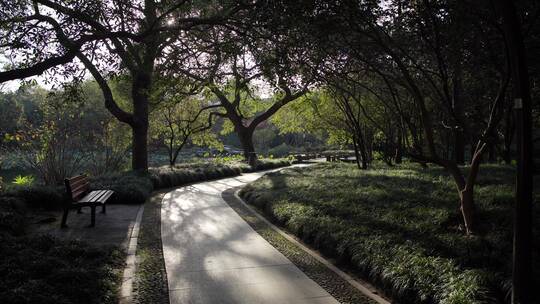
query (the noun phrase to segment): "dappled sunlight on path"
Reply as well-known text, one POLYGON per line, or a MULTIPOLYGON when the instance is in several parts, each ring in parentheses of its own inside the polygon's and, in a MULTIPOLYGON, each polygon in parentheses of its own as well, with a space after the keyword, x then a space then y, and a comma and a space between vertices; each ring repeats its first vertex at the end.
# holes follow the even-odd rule
POLYGON ((171 303, 338 303, 335 299, 303 273, 252 229, 222 198, 221 193, 230 188, 241 186, 260 177, 264 173, 252 173, 236 177, 201 183, 180 188, 167 194, 164 198, 161 211, 162 223, 162 239, 171 303))

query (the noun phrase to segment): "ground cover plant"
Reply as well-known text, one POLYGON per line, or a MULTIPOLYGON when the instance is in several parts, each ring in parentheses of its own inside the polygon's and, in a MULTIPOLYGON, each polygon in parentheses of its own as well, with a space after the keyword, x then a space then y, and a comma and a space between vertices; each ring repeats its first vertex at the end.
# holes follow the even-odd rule
MULTIPOLYGON (((485 165, 481 170, 475 194, 478 216, 478 230, 474 236, 465 236, 451 179, 439 168, 422 169, 418 165, 410 164, 393 167, 377 165, 371 171, 356 170, 352 164, 330 164, 326 163, 307 168, 294 168, 269 174, 244 188, 241 192, 242 197, 258 208, 270 218, 327 255, 335 258, 371 281, 401 303, 504 303, 509 302, 512 246, 513 169, 509 166, 485 165)), ((537 236, 534 251, 536 280, 540 277, 540 245, 537 236)), ((536 236, 540 228, 538 201, 537 194, 534 215, 536 236)))
POLYGON ((2 257, 0 264, 0 298, 3 303, 44 303, 66 304, 71 303, 117 303, 117 289, 119 285, 124 256, 117 248, 93 247, 83 242, 59 240, 48 235, 15 237, 5 233, 0 233, 0 253, 2 257))

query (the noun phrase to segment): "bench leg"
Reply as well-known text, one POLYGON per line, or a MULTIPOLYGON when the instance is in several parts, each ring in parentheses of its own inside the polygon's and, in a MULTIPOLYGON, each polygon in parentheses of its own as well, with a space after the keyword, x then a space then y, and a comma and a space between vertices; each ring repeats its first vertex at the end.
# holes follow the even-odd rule
POLYGON ((102 205, 102 209, 101 213, 106 214, 106 204, 104 204, 102 205))
POLYGON ((66 228, 67 226, 66 221, 67 223, 67 217, 69 212, 69 208, 64 208, 63 215, 62 214, 61 228, 66 228))
POLYGON ((95 216, 96 206, 91 206, 91 223, 90 227, 94 227, 95 225, 95 216))

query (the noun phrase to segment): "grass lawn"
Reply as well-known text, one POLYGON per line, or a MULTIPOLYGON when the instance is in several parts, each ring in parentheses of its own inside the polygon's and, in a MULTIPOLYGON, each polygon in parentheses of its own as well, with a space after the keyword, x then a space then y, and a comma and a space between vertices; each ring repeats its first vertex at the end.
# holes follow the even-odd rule
MULTIPOLYGON (((454 184, 445 172, 439 168, 422 169, 415 165, 403 165, 391 168, 380 165, 371 170, 359 171, 352 164, 327 163, 305 168, 293 168, 270 174, 245 187, 240 195, 259 209, 271 219, 328 256, 336 258, 339 262, 371 281, 401 303, 507 303, 510 287, 512 240, 512 213, 514 173, 512 168, 498 165, 483 165, 475 191, 477 207, 476 235, 469 237, 465 236, 462 230, 457 195, 454 184)), ((540 222, 537 193, 535 211, 535 279, 540 277, 540 247, 538 233, 540 222)))

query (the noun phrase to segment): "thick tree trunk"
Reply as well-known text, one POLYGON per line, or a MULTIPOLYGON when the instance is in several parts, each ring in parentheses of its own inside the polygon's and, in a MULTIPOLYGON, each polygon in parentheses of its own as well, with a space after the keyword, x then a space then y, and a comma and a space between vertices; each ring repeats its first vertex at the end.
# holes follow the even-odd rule
POLYGON ((148 117, 149 113, 148 109, 149 105, 148 95, 151 87, 151 77, 149 73, 139 72, 133 75, 132 91, 133 105, 133 114, 134 120, 132 126, 133 141, 132 152, 132 169, 139 171, 148 171, 148 130, 149 126, 148 117))
POLYGON ((237 133, 244 152, 244 158, 247 163, 251 166, 255 167, 257 160, 257 155, 255 151, 253 140, 253 136, 254 130, 248 129, 250 128, 237 128, 237 133))
POLYGON ((531 95, 526 50, 519 17, 514 1, 508 0, 500 0, 499 3, 503 21, 503 26, 507 43, 513 82, 516 131, 517 163, 514 224, 512 296, 512 304, 524 304, 533 303, 533 294, 537 292, 533 287, 532 262, 533 235, 532 224, 533 192, 533 169, 534 165, 532 156, 533 150, 532 134, 531 95))
POLYGON ((148 144, 147 140, 148 136, 148 124, 143 125, 137 125, 132 127, 133 142, 132 149, 132 169, 139 171, 148 171, 148 144))

